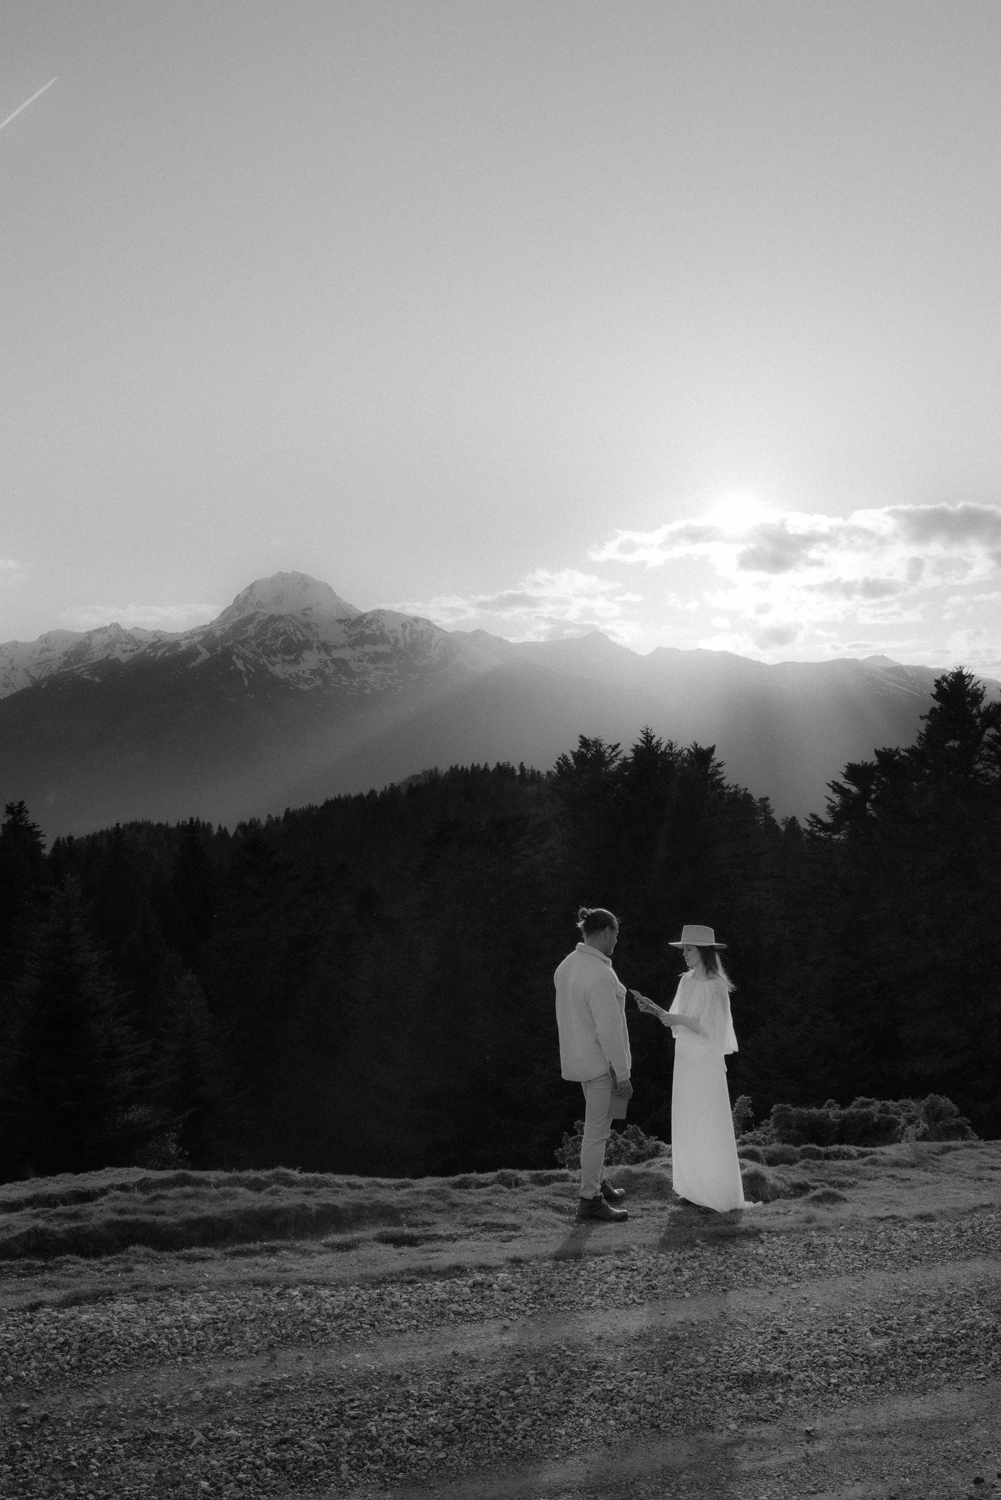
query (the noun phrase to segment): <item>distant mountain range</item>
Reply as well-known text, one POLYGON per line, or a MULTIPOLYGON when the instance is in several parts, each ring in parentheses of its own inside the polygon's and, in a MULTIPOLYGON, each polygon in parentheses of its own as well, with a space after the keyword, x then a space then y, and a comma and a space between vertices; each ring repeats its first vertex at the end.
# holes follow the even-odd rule
MULTIPOLYGON (((445 631, 426 619, 383 610, 360 612, 322 582, 290 572, 250 584, 212 624, 176 635, 110 626, 84 633, 56 630, 33 642, 0 645, 0 802, 23 799, 49 835, 79 833, 134 818, 173 822, 191 816, 225 824, 405 779, 427 767, 504 760, 547 768, 583 734, 631 744, 644 726, 680 743, 715 744, 729 778, 770 799, 779 816, 823 810, 826 786, 850 760, 870 758, 875 747, 913 742, 937 672, 877 657, 770 666, 728 653, 660 648, 643 657, 597 633, 549 642, 512 643, 484 632, 445 631)), ((1001 696, 1001 684, 989 683, 990 696, 1001 696)))

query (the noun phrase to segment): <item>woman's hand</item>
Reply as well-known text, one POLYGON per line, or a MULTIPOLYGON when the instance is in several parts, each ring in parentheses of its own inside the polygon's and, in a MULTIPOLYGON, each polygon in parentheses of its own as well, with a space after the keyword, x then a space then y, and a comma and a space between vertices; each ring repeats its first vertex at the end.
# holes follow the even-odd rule
POLYGON ((673 1018, 669 1016, 669 1013, 636 990, 630 990, 639 1008, 642 1012, 656 1016, 665 1026, 672 1026, 673 1018))
POLYGON ((705 1033, 699 1022, 687 1016, 667 1011, 660 1007, 636 990, 631 988, 630 992, 633 996, 640 1010, 647 1014, 655 1015, 665 1027, 669 1027, 674 1033, 680 1029, 686 1029, 704 1038, 705 1033))

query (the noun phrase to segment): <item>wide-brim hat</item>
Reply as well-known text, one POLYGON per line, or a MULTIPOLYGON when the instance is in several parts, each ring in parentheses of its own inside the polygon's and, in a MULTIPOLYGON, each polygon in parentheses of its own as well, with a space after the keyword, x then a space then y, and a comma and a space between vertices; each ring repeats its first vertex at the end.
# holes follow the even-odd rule
POLYGON ((694 946, 705 948, 725 949, 728 945, 715 941, 714 930, 707 926, 694 924, 684 925, 680 940, 670 942, 669 946, 680 948, 687 946, 694 946))

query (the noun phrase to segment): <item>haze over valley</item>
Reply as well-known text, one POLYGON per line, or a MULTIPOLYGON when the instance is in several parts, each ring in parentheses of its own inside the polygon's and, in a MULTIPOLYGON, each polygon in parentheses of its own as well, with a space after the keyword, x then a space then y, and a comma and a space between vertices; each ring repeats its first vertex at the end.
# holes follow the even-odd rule
POLYGON ((433 766, 508 761, 546 769, 583 734, 629 745, 646 725, 664 739, 715 746, 729 779, 770 800, 779 816, 823 811, 826 788, 848 762, 870 758, 876 746, 912 743, 929 705, 935 670, 898 664, 885 657, 767 664, 725 652, 660 648, 641 656, 598 632, 552 641, 512 642, 484 631, 448 631, 420 617, 382 609, 361 612, 326 584, 300 573, 279 573, 251 584, 210 624, 177 634, 111 625, 88 632, 53 631, 32 642, 0 646, 0 778, 5 800, 24 800, 50 836, 84 832, 120 821, 202 819, 226 824, 403 780, 433 766))

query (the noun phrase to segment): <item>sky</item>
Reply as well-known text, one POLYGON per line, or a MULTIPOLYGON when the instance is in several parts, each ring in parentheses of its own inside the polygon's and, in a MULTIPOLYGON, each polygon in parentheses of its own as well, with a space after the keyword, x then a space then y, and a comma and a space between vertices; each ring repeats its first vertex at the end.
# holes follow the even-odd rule
POLYGON ((711 647, 768 661, 874 655, 1001 676, 1001 87, 1001 7, 993 0, 599 0, 4 0, 0 23, 0 641, 111 622, 177 631, 211 619, 252 579, 295 569, 323 580, 360 609, 399 607, 455 628, 533 640, 600 629, 632 649, 711 647))

